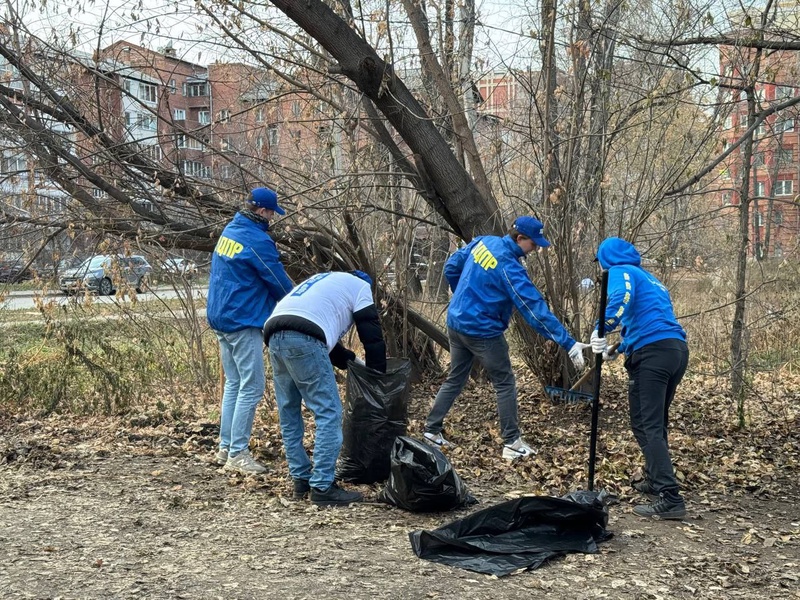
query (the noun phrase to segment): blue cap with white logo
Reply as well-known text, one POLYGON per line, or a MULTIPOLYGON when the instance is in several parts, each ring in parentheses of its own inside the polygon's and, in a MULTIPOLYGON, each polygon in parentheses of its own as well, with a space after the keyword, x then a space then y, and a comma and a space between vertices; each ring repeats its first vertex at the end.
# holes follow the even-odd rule
POLYGON ((278 205, 277 198, 277 193, 272 189, 264 187, 252 189, 249 201, 249 203, 254 206, 271 210, 281 215, 285 215, 285 210, 278 205))
POLYGON ((544 227, 542 222, 535 218, 530 216, 521 216, 516 219, 513 224, 513 228, 521 234, 531 239, 540 247, 548 247, 552 244, 544 237, 543 231, 544 227))

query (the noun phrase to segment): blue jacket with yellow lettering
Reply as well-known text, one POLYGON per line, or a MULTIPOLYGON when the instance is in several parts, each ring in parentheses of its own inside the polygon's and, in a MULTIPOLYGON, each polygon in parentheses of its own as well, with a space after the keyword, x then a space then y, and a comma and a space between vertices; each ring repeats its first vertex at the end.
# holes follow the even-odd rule
POLYGON ((628 355, 650 343, 665 339, 686 339, 686 333, 677 321, 667 288, 654 276, 640 266, 641 260, 640 254, 631 243, 621 238, 611 237, 603 241, 598 248, 597 257, 601 266, 609 271, 608 296, 606 312, 605 332, 611 332, 620 324, 622 340, 620 350, 628 355))
POLYGON ((528 324, 540 335, 557 343, 568 351, 575 341, 552 313, 541 295, 530 279, 520 259, 525 253, 510 236, 482 236, 475 239, 450 257, 445 266, 445 275, 453 292, 447 315, 447 327, 471 337, 488 338, 500 336, 508 327, 513 308, 517 308, 528 324))
POLYGON ((261 329, 278 301, 292 289, 293 285, 280 261, 275 243, 267 233, 268 224, 256 222, 238 212, 221 234, 212 256, 207 306, 207 320, 214 330, 229 333, 252 327, 261 329))

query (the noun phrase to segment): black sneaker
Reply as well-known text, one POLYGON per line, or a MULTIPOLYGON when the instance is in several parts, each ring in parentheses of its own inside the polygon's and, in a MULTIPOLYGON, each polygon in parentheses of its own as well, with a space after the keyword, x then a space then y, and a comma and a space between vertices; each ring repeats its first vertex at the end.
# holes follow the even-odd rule
POLYGON ((352 503, 363 501, 363 496, 360 492, 348 491, 341 488, 334 482, 327 490, 321 490, 314 488, 310 488, 310 498, 312 503, 318 506, 346 506, 352 503))
POLYGON ((293 479, 293 500, 303 500, 307 498, 309 494, 310 489, 309 480, 305 479, 293 479))
POLYGON ((645 505, 641 505, 634 507, 633 511, 636 515, 644 517, 671 520, 679 520, 686 516, 686 508, 683 500, 673 501, 662 496, 651 504, 645 505))
POLYGON ((651 501, 655 501, 659 499, 660 495, 651 485, 647 478, 641 480, 633 482, 631 485, 636 491, 647 496, 651 501))

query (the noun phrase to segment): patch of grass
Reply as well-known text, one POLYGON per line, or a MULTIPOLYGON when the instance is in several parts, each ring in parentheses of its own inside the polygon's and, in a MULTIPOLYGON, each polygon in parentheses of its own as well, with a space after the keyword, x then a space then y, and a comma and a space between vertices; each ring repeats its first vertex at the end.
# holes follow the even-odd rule
POLYGON ((2 330, 6 341, 0 349, 0 407, 11 412, 31 410, 42 413, 62 411, 84 414, 117 414, 145 404, 159 402, 165 413, 186 403, 186 397, 199 397, 214 389, 217 381, 218 347, 212 332, 194 317, 176 309, 147 307, 141 303, 129 306, 113 305, 95 305, 65 310, 57 307, 43 307, 38 317, 40 322, 6 322, 2 330))

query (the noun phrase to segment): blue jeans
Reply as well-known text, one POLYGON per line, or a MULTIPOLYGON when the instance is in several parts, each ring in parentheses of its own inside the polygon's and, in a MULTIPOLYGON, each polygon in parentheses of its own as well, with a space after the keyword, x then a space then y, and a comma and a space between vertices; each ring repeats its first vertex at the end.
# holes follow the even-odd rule
POLYGON ((222 399, 220 433, 220 448, 229 450, 229 456, 235 456, 248 448, 257 404, 263 396, 265 389, 263 342, 262 331, 257 328, 247 328, 236 332, 226 333, 214 330, 219 341, 222 365, 226 380, 222 399))
POLYGON ((520 435, 518 423, 517 394, 515 380, 511 365, 508 345, 503 335, 490 338, 479 338, 467 336, 448 328, 451 361, 448 378, 437 393, 434 403, 425 423, 425 432, 438 433, 442 431, 444 419, 469 378, 473 360, 477 358, 486 370, 495 391, 502 438, 506 444, 513 443, 520 435))
POLYGON ((342 405, 326 344, 305 334, 293 331, 281 331, 270 337, 269 350, 283 442, 291 477, 296 480, 308 480, 311 487, 324 491, 334 483, 335 467, 342 445, 342 405), (301 409, 303 401, 314 416, 316 428, 313 466, 303 445, 304 425, 301 409))

